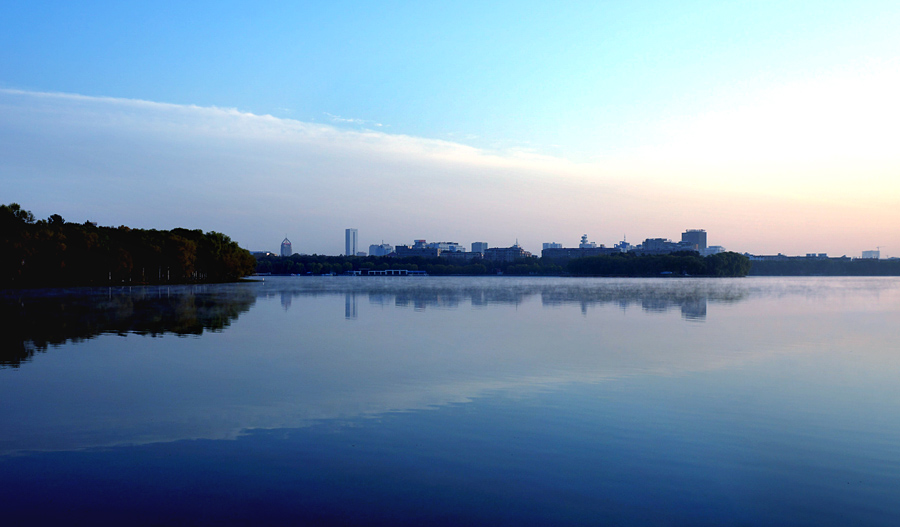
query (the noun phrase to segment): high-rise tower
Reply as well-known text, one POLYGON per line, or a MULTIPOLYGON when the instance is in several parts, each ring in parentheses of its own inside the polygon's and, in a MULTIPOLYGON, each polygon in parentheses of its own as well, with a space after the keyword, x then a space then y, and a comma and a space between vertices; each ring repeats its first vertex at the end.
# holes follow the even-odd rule
POLYGON ((705 230, 701 229, 689 229, 682 234, 681 241, 689 243, 696 246, 696 248, 702 255, 707 246, 707 234, 705 230))
POLYGON ((358 240, 358 233, 357 229, 353 228, 349 228, 345 230, 345 256, 355 256, 357 252, 358 240))
POLYGON ((282 257, 287 257, 293 254, 291 243, 286 237, 281 244, 281 248, 280 253, 282 257))

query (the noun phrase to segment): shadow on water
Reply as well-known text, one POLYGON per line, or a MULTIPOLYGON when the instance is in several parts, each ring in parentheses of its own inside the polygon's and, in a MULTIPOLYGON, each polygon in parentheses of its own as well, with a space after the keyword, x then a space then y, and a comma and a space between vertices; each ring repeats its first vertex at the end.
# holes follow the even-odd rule
POLYGON ((166 334, 182 336, 199 335, 206 331, 220 331, 227 327, 241 314, 249 310, 256 301, 256 293, 246 285, 227 284, 198 286, 163 286, 112 288, 92 288, 10 291, 0 292, 0 317, 8 329, 0 335, 0 367, 16 367, 32 358, 35 353, 47 351, 47 347, 91 339, 102 334, 136 334, 156 337, 166 334))

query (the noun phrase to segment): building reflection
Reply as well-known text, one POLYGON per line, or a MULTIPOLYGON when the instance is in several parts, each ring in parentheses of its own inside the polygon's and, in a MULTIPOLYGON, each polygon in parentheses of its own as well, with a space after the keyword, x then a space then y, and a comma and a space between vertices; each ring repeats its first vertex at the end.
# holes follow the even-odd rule
POLYGON ((707 303, 708 299, 704 296, 699 298, 688 300, 681 304, 681 309, 682 317, 688 320, 701 321, 706 319, 707 311, 707 303))
POLYGON ((520 287, 454 287, 419 287, 406 281, 369 288, 365 283, 355 282, 344 290, 290 289, 275 292, 259 293, 264 296, 280 296, 281 304, 287 311, 294 296, 344 295, 344 317, 350 321, 359 318, 359 302, 363 299, 371 306, 390 307, 420 311, 430 309, 458 309, 462 307, 483 308, 493 305, 519 305, 539 298, 543 307, 576 306, 584 316, 592 309, 607 306, 613 306, 624 312, 633 306, 650 315, 679 312, 685 321, 702 322, 706 320, 710 303, 731 303, 743 300, 747 293, 713 289, 669 286, 661 287, 657 284, 644 284, 636 281, 628 287, 586 287, 578 285, 568 285, 564 287, 537 284, 520 287))
POLYGON ((345 293, 345 318, 349 320, 357 319, 358 315, 358 301, 356 293, 345 293))

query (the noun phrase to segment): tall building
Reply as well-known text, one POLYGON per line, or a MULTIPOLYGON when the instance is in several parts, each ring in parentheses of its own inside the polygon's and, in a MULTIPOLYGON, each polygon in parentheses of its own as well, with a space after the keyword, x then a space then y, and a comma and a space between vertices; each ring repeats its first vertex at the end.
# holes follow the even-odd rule
POLYGON ((689 229, 682 234, 681 242, 690 244, 694 249, 703 254, 707 246, 707 234, 705 230, 701 229, 689 229))
POLYGON ((355 256, 357 253, 358 237, 358 233, 357 229, 353 228, 349 228, 345 230, 345 248, 344 255, 349 256, 355 256))
POLYGON ((286 237, 281 244, 281 248, 280 253, 282 257, 287 257, 293 254, 291 243, 286 237))
POLYGON ((472 245, 472 252, 484 253, 487 249, 488 247, 488 243, 486 242, 473 242, 472 245))

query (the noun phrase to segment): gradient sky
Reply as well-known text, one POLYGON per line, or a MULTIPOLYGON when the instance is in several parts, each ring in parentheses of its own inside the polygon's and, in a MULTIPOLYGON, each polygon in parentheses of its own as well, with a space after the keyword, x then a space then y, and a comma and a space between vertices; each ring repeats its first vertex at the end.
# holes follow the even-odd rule
POLYGON ((286 234, 297 252, 337 254, 343 250, 343 228, 358 227, 362 250, 372 243, 407 243, 416 238, 507 246, 516 241, 535 253, 546 240, 574 246, 583 232, 599 244, 661 236, 678 240, 684 228, 706 228, 710 242, 739 252, 850 255, 882 245, 882 255, 900 255, 900 8, 896 2, 819 2, 490 2, 374 2, 246 3, 0 2, 0 203, 18 202, 41 218, 57 212, 70 221, 149 228, 189 227, 224 232, 251 250, 276 250, 286 234))

